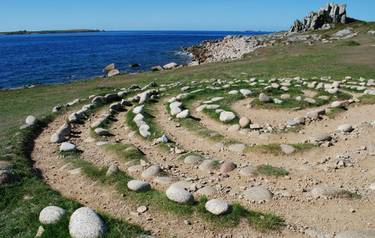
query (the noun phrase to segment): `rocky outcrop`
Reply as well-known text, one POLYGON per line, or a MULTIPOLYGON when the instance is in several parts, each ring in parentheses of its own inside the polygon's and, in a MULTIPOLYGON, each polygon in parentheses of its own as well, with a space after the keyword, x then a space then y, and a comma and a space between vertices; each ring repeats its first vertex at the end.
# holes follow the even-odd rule
POLYGON ((324 29, 328 29, 331 27, 330 24, 336 24, 340 23, 342 24, 346 24, 348 20, 346 14, 346 4, 328 4, 326 7, 322 8, 317 12, 312 12, 301 21, 300 20, 296 20, 293 25, 288 32, 303 32, 311 30, 324 29))

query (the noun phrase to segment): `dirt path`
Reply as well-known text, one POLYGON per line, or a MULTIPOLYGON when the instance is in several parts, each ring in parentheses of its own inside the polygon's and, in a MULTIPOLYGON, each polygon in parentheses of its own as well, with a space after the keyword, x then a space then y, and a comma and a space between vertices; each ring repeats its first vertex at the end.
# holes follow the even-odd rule
MULTIPOLYGON (((189 151, 196 151, 210 158, 235 162, 238 166, 268 164, 289 170, 289 176, 276 178, 263 176, 247 177, 240 176, 237 169, 224 176, 219 173, 203 174, 195 166, 184 164, 182 160, 178 160, 178 155, 164 151, 150 141, 144 140, 124 125, 126 112, 119 113, 109 129, 115 136, 109 137, 108 141, 134 145, 141 150, 152 164, 159 164, 166 168, 169 175, 177 180, 186 181, 193 177, 195 182, 212 186, 219 192, 214 196, 232 202, 239 202, 248 209, 274 213, 285 218, 288 224, 307 226, 329 234, 340 231, 345 227, 352 229, 374 229, 375 219, 371 212, 375 209, 375 195, 367 189, 375 177, 375 161, 368 148, 372 148, 375 129, 373 125, 363 123, 371 121, 375 118, 375 105, 350 107, 348 112, 341 113, 334 119, 325 120, 307 125, 301 133, 285 133, 264 139, 264 143, 276 141, 294 143, 319 132, 333 132, 339 124, 350 123, 357 126, 356 130, 350 134, 337 134, 338 140, 332 147, 319 147, 305 153, 278 156, 254 152, 239 154, 229 150, 227 145, 204 138, 176 123, 165 110, 163 103, 159 102, 153 107, 151 112, 157 126, 182 148, 189 151), (363 196, 359 199, 316 199, 311 197, 309 190, 319 183, 358 192, 363 196), (243 198, 242 193, 248 187, 263 185, 275 194, 274 199, 265 203, 252 203, 243 198), (349 164, 332 170, 332 165, 339 156, 350 156, 349 164)), ((40 169, 47 184, 67 197, 74 199, 88 206, 139 225, 158 236, 165 237, 175 236, 180 237, 188 237, 200 234, 204 237, 217 237, 222 234, 241 235, 248 237, 307 237, 302 234, 283 229, 281 233, 263 234, 254 231, 246 222, 242 222, 238 227, 227 229, 214 228, 209 226, 199 218, 194 217, 190 218, 192 225, 186 225, 181 217, 157 210, 152 204, 148 204, 150 209, 145 214, 135 215, 137 206, 146 204, 137 204, 129 200, 110 186, 104 186, 90 179, 58 155, 58 146, 49 142, 50 136, 65 122, 68 112, 51 123, 36 140, 32 156, 36 167, 40 169)), ((96 144, 90 133, 90 124, 108 108, 104 108, 92 114, 84 124, 75 125, 73 129, 78 136, 70 139, 82 153, 80 158, 98 166, 108 166, 116 163, 122 171, 126 171, 129 166, 96 144)), ((202 118, 202 125, 219 132, 228 138, 236 138, 248 143, 252 143, 251 137, 247 139, 242 135, 232 135, 223 125, 202 114, 196 114, 202 118)), ((234 108, 240 115, 255 114, 243 108, 240 103, 235 103, 234 108)), ((166 187, 151 181, 153 187, 164 192, 166 187)), ((270 111, 268 117, 275 117, 277 112, 270 111)), ((140 178, 139 172, 135 177, 140 178)))

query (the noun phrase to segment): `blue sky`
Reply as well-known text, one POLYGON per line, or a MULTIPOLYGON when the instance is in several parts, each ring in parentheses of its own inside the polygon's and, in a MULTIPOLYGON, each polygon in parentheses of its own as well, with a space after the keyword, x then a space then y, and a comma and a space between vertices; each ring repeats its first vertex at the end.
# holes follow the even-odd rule
MULTIPOLYGON (((0 0, 0 31, 62 29, 83 28, 113 30, 283 30, 288 28, 295 19, 301 18, 309 12, 325 5, 328 1, 318 0, 183 0, 138 0, 132 1, 126 0, 0 0)), ((348 12, 350 16, 361 19, 375 21, 375 0, 348 0, 340 2, 348 4, 348 12)))

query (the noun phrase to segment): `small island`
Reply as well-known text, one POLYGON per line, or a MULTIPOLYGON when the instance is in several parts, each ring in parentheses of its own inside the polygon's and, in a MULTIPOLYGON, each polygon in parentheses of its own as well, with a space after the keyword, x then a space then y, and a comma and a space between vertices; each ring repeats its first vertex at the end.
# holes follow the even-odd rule
POLYGON ((98 32, 104 32, 104 30, 92 29, 69 29, 67 30, 51 30, 33 31, 22 30, 20 31, 2 32, 0 32, 0 35, 22 35, 39 34, 52 34, 71 33, 79 33, 98 32))

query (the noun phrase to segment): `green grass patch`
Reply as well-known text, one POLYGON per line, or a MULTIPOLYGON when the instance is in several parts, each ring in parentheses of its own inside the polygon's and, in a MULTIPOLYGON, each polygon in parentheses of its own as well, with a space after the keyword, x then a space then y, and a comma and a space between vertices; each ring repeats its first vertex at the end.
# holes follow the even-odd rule
POLYGON ((326 115, 328 118, 333 119, 339 114, 347 110, 343 109, 344 108, 329 108, 331 109, 327 110, 326 115))
POLYGON ((341 44, 344 46, 350 46, 351 47, 356 46, 360 46, 361 45, 358 41, 352 40, 348 40, 350 41, 345 41, 341 44))
POLYGON ((107 144, 102 146, 108 151, 115 154, 116 156, 126 162, 131 161, 135 161, 139 162, 141 160, 146 160, 144 155, 139 149, 132 145, 123 144, 117 143, 113 144, 107 144))
POLYGON ((283 168, 275 167, 274 167, 270 165, 261 165, 257 166, 255 173, 256 174, 268 176, 272 176, 277 177, 286 176, 290 173, 288 171, 283 168))
POLYGON ((361 104, 375 104, 375 95, 363 95, 358 98, 359 99, 361 104))

